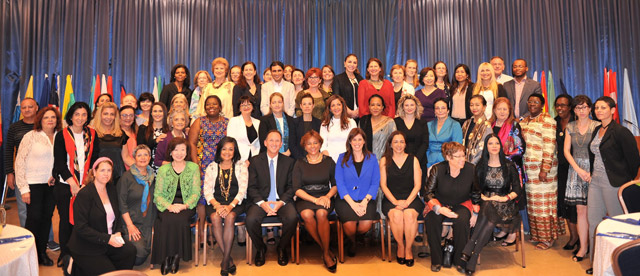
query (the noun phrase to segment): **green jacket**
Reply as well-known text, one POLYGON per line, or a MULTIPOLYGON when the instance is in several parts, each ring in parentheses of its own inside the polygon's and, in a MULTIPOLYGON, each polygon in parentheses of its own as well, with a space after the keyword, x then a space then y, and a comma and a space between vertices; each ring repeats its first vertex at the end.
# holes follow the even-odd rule
POLYGON ((154 202, 156 205, 159 212, 163 212, 171 205, 174 200, 177 188, 177 184, 179 179, 183 202, 187 205, 189 209, 193 209, 196 206, 201 195, 201 185, 200 170, 199 166, 195 163, 187 161, 183 172, 179 175, 175 173, 171 164, 166 164, 160 167, 156 175, 156 185, 154 195, 154 202))

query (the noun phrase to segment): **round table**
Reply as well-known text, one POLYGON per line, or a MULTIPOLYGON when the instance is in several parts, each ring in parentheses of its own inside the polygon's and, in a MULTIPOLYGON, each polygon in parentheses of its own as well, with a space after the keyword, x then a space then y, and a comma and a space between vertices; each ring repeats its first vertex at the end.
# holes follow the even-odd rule
POLYGON ((26 229, 18 226, 7 224, 0 236, 0 239, 22 236, 26 235, 30 235, 31 237, 18 242, 0 244, 0 275, 39 275, 39 271, 35 240, 32 233, 26 229))
MULTIPOLYGON (((626 243, 632 240, 628 239, 603 236, 599 236, 596 234, 593 268, 594 275, 614 275, 612 265, 612 254, 615 249, 625 243, 626 243)), ((640 225, 634 225, 609 219, 606 219, 599 224, 595 232, 597 233, 619 232, 633 234, 640 234, 640 225)), ((631 218, 636 220, 640 219, 640 213, 634 213, 630 214, 626 214, 613 217, 619 219, 624 219, 631 218)))

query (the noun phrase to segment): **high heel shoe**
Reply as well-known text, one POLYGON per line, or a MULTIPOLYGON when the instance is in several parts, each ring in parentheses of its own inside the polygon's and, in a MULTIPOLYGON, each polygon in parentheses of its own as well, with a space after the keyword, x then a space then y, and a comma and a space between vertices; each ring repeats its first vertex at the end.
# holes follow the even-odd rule
POLYGON ((414 263, 414 259, 405 259, 405 263, 407 267, 413 267, 414 263))
POLYGON ((581 257, 576 255, 577 253, 577 252, 573 255, 572 260, 575 262, 581 262, 589 253, 589 248, 588 248, 585 254, 582 256, 581 257))
POLYGON ((228 269, 228 272, 233 275, 235 275, 237 270, 237 268, 235 264, 231 265, 228 269))
POLYGON ((227 270, 221 269, 220 271, 220 275, 223 276, 227 276, 229 275, 229 271, 227 270))
POLYGON ((401 257, 397 257, 397 263, 403 265, 401 264, 405 264, 406 262, 405 258, 401 257))
POLYGON ((324 257, 324 256, 322 257, 324 265, 328 271, 332 273, 336 273, 337 267, 337 262, 333 262, 335 263, 331 266, 328 265, 324 257))
POLYGON ((180 258, 178 254, 176 254, 176 255, 172 257, 171 268, 171 272, 172 274, 176 274, 178 272, 179 268, 180 258))
POLYGON ((570 241, 565 244, 563 248, 563 250, 574 250, 576 247, 576 245, 579 249, 579 238, 577 241, 572 244, 570 244, 570 241))
POLYGON ((161 264, 160 268, 162 276, 163 275, 167 275, 169 272, 171 264, 171 258, 173 257, 166 257, 161 264))

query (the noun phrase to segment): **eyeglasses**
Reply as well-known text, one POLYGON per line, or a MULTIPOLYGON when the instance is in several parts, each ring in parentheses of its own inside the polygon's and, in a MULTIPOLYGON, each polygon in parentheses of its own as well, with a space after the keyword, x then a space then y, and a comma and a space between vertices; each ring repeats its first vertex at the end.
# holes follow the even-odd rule
POLYGON ((135 115, 133 114, 122 114, 121 117, 126 118, 134 118, 135 115))
POLYGON ((308 79, 311 79, 316 80, 320 78, 317 76, 312 76, 308 77, 308 79))
POLYGON ((243 103, 245 104, 241 104, 240 107, 252 107, 252 104, 248 103, 243 103))
POLYGON ((579 111, 586 110, 590 108, 590 107, 585 105, 583 106, 576 106, 574 109, 574 110, 579 111))

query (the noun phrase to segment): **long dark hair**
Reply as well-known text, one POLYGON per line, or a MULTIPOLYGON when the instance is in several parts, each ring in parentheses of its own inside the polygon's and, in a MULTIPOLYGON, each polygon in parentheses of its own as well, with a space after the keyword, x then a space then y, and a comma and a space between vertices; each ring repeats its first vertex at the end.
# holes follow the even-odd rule
POLYGON ((162 133, 168 133, 170 130, 167 120, 168 115, 167 108, 164 103, 160 102, 154 102, 151 107, 150 114, 149 122, 145 132, 145 138, 148 142, 153 136, 154 131, 152 114, 154 106, 159 106, 162 108, 164 116, 163 115, 162 124, 163 124, 162 129, 162 133))
POLYGON ((234 150, 234 154, 232 158, 232 167, 236 162, 241 159, 241 157, 236 139, 233 139, 235 138, 228 136, 226 136, 220 140, 217 146, 214 162, 218 163, 219 164, 223 161, 221 155, 222 149, 226 144, 231 143, 233 144, 234 150))
MULTIPOLYGON (((500 149, 499 154, 500 165, 505 183, 510 183, 511 179, 510 180, 509 167, 514 166, 512 161, 506 158, 504 153, 502 144, 499 137, 496 134, 492 133, 484 139, 484 147, 481 158, 477 164, 475 169, 476 173, 477 180, 481 190, 483 189, 487 173, 489 169, 489 164, 490 155, 488 149, 488 140, 494 137, 499 140, 498 141, 500 149)), ((506 194, 508 191, 510 186, 505 184, 502 190, 506 194)))
POLYGON ((367 149, 366 140, 366 135, 364 131, 362 129, 358 128, 354 128, 349 132, 348 137, 346 143, 346 151, 344 154, 341 165, 343 167, 348 167, 348 160, 352 158, 353 154, 353 150, 350 143, 353 138, 358 135, 360 135, 363 139, 365 144, 364 144, 362 149, 364 157, 364 159, 366 159, 370 158, 371 152, 367 149))
POLYGON ((242 88, 245 88, 249 86, 247 82, 252 81, 255 85, 259 85, 261 81, 258 75, 258 73, 256 65, 252 61, 248 61, 241 65, 241 71, 240 78, 237 85, 242 88), (255 76, 254 76, 253 80, 247 80, 244 76, 243 72, 244 70, 247 66, 252 66, 256 72, 255 76))
MULTIPOLYGON (((406 136, 402 131, 394 130, 389 136, 385 144, 385 150, 383 156, 385 159, 385 165, 388 170, 393 163, 393 150, 391 146, 393 140, 395 136, 400 135, 402 136, 405 141, 405 145, 406 143, 406 136)), ((406 146, 405 148, 405 153, 406 151, 406 146)))

